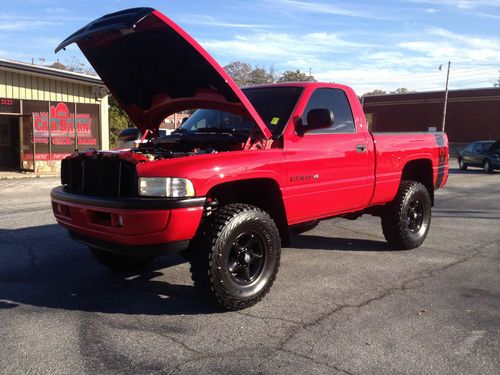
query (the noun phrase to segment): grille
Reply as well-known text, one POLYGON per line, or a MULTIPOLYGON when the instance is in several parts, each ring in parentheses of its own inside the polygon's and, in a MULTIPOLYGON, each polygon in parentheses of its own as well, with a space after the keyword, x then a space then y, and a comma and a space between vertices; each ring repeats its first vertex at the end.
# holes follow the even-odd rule
POLYGON ((118 197, 130 197, 137 196, 137 181, 136 168, 134 164, 118 159, 95 159, 76 158, 72 159, 63 159, 61 166, 61 179, 66 191, 97 196, 118 197))

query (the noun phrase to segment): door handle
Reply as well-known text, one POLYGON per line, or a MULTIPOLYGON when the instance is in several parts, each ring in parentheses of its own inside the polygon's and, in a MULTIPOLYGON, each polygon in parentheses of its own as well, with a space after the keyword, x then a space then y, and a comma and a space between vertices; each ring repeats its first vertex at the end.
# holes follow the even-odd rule
POLYGON ((367 151, 367 147, 364 145, 357 145, 356 147, 356 151, 359 153, 363 153, 367 151))

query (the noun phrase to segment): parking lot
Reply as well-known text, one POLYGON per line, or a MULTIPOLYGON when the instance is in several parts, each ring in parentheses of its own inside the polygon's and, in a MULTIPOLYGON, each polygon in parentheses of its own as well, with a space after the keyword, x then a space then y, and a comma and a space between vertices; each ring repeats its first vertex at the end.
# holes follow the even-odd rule
POLYGON ((85 247, 70 240, 64 230, 55 224, 50 208, 49 190, 59 182, 56 178, 0 180, 0 374, 44 373, 58 374, 79 373, 170 373, 345 374, 500 374, 500 173, 486 174, 479 170, 460 171, 453 169, 446 189, 437 193, 430 233, 422 248, 410 251, 391 251, 383 240, 379 218, 366 216, 356 221, 336 219, 321 223, 315 230, 293 238, 292 247, 284 249, 278 278, 269 295, 258 305, 240 312, 225 312, 215 309, 199 298, 191 283, 188 264, 178 255, 157 259, 143 275, 127 276, 113 274, 95 261, 85 247))

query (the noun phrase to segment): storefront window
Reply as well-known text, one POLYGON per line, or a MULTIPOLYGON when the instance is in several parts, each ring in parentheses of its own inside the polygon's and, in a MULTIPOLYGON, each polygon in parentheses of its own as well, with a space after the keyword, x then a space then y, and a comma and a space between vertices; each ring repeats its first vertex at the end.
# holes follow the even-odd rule
POLYGON ((26 134, 23 138, 23 146, 28 153, 25 152, 24 159, 28 158, 32 159, 32 153, 35 152, 35 160, 50 160, 49 133, 49 103, 40 101, 23 101, 23 110, 24 114, 32 118, 32 124, 26 123, 24 127, 32 126, 32 130, 31 132, 27 129, 23 129, 23 134, 26 134), (34 139, 29 139, 30 134, 34 139))
POLYGON ((99 106, 92 104, 76 104, 77 112, 76 120, 77 126, 76 125, 78 150, 82 150, 90 148, 99 148, 100 143, 99 122, 100 124, 99 110, 99 106))
MULTIPOLYGON (((24 101, 23 106, 24 114, 32 117, 32 139, 23 139, 23 146, 26 151, 30 151, 34 150, 36 160, 52 161, 61 160, 77 150, 81 150, 100 147, 99 126, 100 121, 99 114, 99 105, 95 104, 81 104, 58 102, 24 101)), ((26 130, 25 135, 30 133, 26 130)))

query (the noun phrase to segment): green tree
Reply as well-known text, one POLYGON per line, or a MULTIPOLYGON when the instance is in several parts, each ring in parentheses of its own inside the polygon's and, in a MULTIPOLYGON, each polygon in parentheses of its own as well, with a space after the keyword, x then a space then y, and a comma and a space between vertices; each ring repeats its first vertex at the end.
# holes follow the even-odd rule
POLYGON ((130 127, 134 127, 134 125, 128 116, 118 103, 114 97, 110 95, 109 98, 109 124, 110 144, 112 148, 116 147, 117 143, 117 137, 120 131, 130 127))
POLYGON ((249 75, 247 85, 253 85, 266 84, 273 83, 275 82, 275 78, 272 73, 272 72, 267 70, 263 67, 257 67, 251 71, 249 75))
POLYGON ((294 71, 285 71, 281 76, 279 79, 279 82, 308 82, 315 81, 314 77, 303 72, 302 72, 298 69, 294 71))

